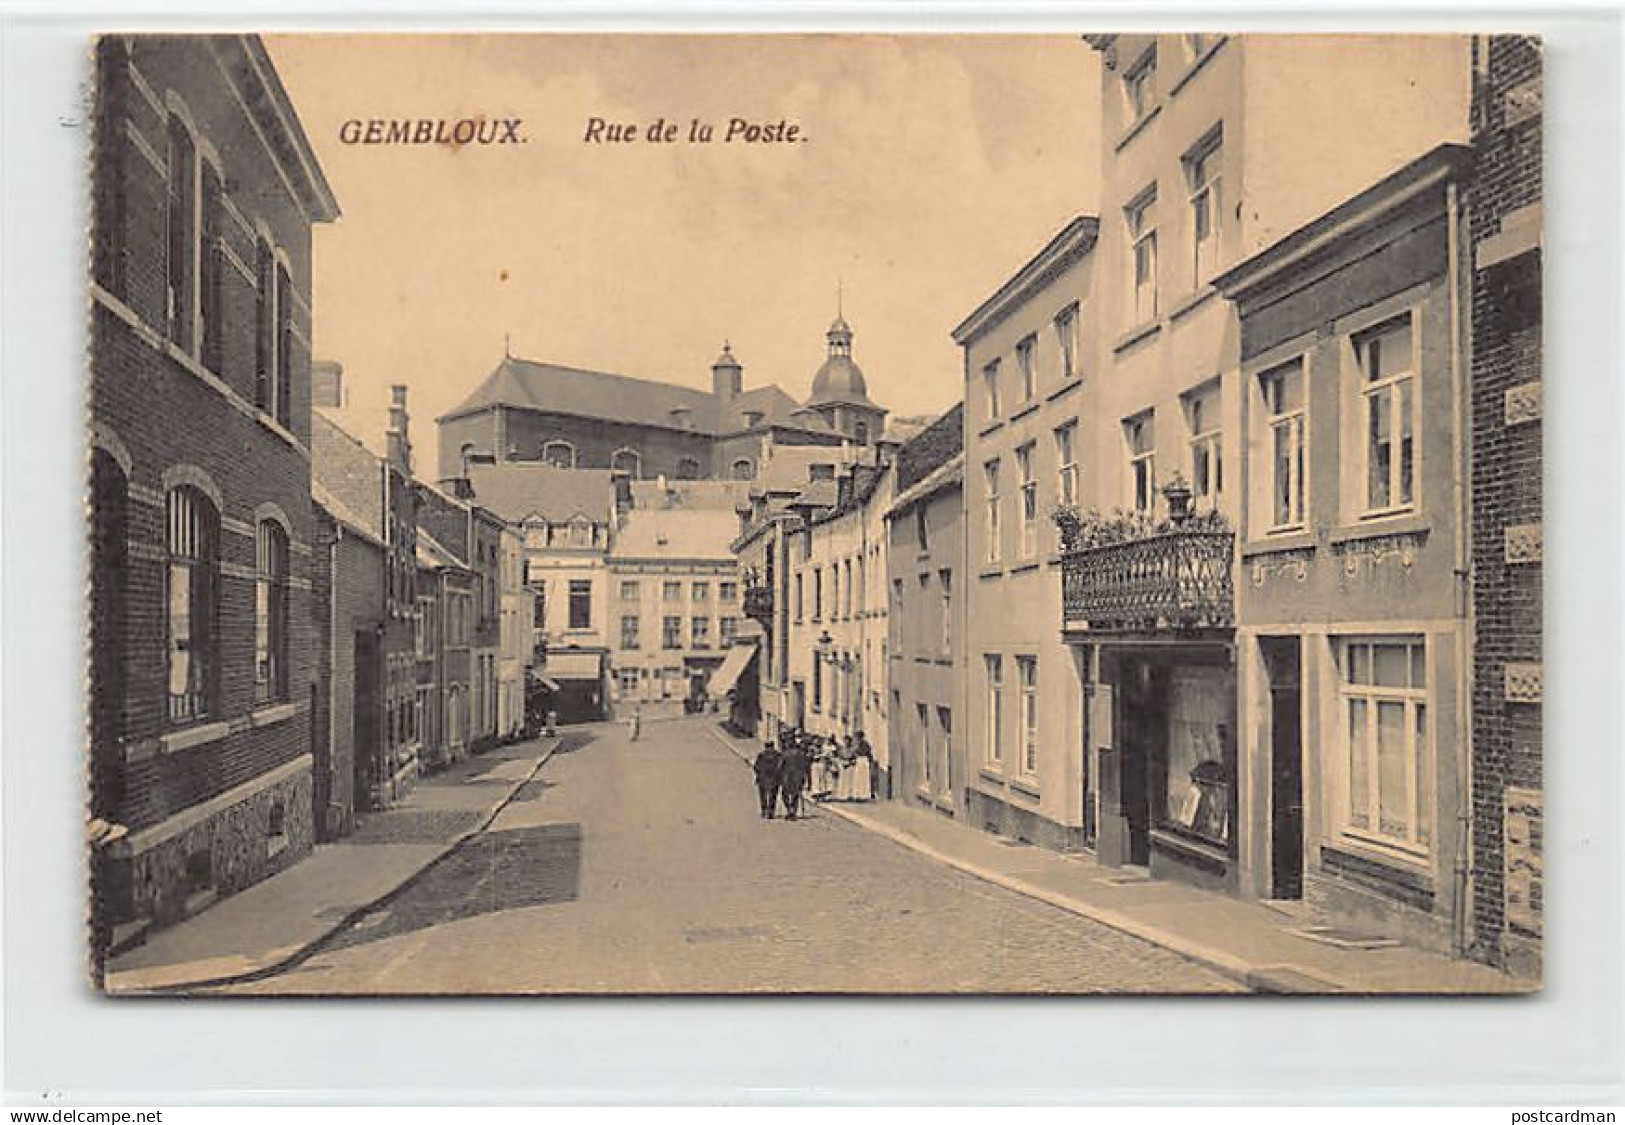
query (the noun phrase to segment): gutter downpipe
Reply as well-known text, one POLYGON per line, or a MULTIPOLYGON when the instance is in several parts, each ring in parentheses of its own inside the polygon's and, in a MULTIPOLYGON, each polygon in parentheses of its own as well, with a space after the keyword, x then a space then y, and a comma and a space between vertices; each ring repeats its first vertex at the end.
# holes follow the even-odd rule
POLYGON ((1455 549, 1456 594, 1459 599, 1455 643, 1457 670, 1456 716, 1458 729, 1457 794, 1457 847, 1454 866, 1453 953, 1458 957, 1466 956, 1471 930, 1472 900, 1468 858, 1472 843, 1472 790, 1473 736, 1470 679, 1474 650, 1474 618, 1470 542, 1473 526, 1467 482, 1472 469, 1471 448, 1464 432, 1471 375, 1462 362, 1466 345, 1462 298, 1462 234, 1458 183, 1453 179, 1446 184, 1448 239, 1450 358, 1452 395, 1453 491, 1452 501, 1456 522, 1455 549))

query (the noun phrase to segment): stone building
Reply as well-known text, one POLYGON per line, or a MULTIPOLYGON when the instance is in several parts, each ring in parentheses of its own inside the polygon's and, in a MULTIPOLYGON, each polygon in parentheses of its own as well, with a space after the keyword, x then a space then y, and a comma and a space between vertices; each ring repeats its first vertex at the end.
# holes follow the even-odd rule
POLYGON ((336 219, 338 206, 261 41, 252 35, 106 36, 96 42, 90 354, 91 512, 90 720, 97 951, 135 941, 145 926, 175 921, 300 859, 313 844, 311 705, 318 643, 311 607, 311 569, 316 530, 310 495, 310 253, 312 224, 336 219))
POLYGON ((766 446, 838 446, 844 441, 867 445, 881 441, 886 411, 869 400, 863 373, 852 358, 853 332, 839 317, 826 335, 827 357, 814 378, 810 398, 801 405, 776 385, 745 389, 742 366, 727 345, 712 367, 711 391, 506 356, 465 401, 439 419, 442 481, 465 476, 470 463, 542 462, 559 468, 604 470, 635 479, 753 479, 766 446))
POLYGON ((1543 934, 1542 413, 1542 55, 1539 41, 1521 36, 1489 36, 1475 40, 1473 128, 1475 175, 1467 194, 1473 254, 1471 387, 1474 659, 1472 841, 1474 951, 1478 956, 1523 975, 1539 975, 1543 934))
POLYGON ((876 688, 886 693, 893 798, 922 805, 959 818, 965 814, 969 775, 964 751, 966 587, 963 487, 963 405, 954 407, 900 450, 896 464, 896 496, 886 514, 888 530, 886 677, 876 688))

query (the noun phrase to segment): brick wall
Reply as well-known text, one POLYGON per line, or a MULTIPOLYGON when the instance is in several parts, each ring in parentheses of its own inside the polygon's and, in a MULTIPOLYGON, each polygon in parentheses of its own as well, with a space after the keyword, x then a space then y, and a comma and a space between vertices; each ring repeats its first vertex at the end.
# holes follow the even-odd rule
MULTIPOLYGON (((1473 294, 1473 464, 1472 487, 1474 603, 1476 626, 1473 710, 1474 767, 1472 804, 1475 954, 1519 970, 1538 960, 1538 927, 1508 925, 1504 811, 1509 789, 1540 791, 1542 783, 1542 720, 1538 670, 1532 683, 1515 666, 1540 664, 1541 646, 1542 429, 1538 388, 1542 373, 1539 247, 1475 271, 1473 294), (1519 682, 1509 688, 1508 665, 1519 682)), ((1541 202, 1542 143, 1539 99, 1542 65, 1539 42, 1514 35, 1479 39, 1475 57, 1474 133, 1477 175, 1468 195, 1473 246, 1481 256, 1487 243, 1506 232, 1508 216, 1541 202), (1529 91, 1536 97, 1530 114, 1529 91)))

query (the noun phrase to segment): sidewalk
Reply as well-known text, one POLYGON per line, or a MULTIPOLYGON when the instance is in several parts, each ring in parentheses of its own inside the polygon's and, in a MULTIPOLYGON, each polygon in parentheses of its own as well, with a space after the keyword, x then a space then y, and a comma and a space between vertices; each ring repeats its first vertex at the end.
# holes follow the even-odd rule
POLYGON ((500 747, 461 762, 442 773, 418 780, 417 788, 396 808, 359 816, 356 831, 338 842, 320 845, 303 861, 218 903, 195 916, 152 934, 145 943, 115 958, 108 965, 105 988, 109 994, 131 994, 220 984, 276 972, 413 882, 419 874, 488 825, 521 788, 538 774, 562 739, 557 736, 500 747))
MULTIPOLYGON (((1174 951, 1260 992, 1370 994, 1471 994, 1524 992, 1531 987, 1486 966, 1400 945, 1366 948, 1349 943, 1333 944, 1303 934, 1315 920, 1259 902, 1239 899, 1166 880, 1149 880, 1141 868, 1106 868, 1084 853, 1065 854, 1006 840, 929 810, 892 800, 859 804, 822 802, 816 807, 876 833, 904 847, 976 877, 1174 951)), ((719 740, 748 762, 758 747, 752 739, 734 739, 714 727, 719 740)))

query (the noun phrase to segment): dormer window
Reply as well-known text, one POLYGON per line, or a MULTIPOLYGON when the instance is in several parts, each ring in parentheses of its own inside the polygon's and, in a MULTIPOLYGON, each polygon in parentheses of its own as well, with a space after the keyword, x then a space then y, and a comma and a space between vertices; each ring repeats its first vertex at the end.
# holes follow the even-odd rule
POLYGON ((575 468, 576 460, 576 452, 574 447, 570 442, 561 440, 548 441, 542 448, 542 461, 552 467, 571 469, 575 468))
POLYGON ((746 410, 743 415, 746 428, 754 428, 762 422, 764 416, 763 412, 754 410, 746 410))

